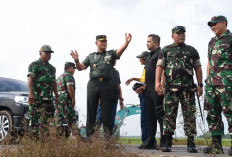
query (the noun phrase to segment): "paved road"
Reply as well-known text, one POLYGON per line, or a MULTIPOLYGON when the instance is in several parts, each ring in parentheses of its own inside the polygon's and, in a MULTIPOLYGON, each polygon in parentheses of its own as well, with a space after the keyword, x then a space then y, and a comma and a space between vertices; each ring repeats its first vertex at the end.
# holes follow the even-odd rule
MULTIPOLYGON (((142 157, 158 156, 161 157, 180 157, 214 157, 214 155, 207 155, 202 153, 201 150, 201 149, 206 146, 203 146, 199 148, 198 149, 198 153, 188 153, 185 145, 176 145, 172 146, 172 152, 163 152, 160 150, 150 150, 144 149, 142 150, 137 148, 138 145, 124 145, 124 149, 125 151, 135 153, 141 156, 142 157)), ((228 156, 228 151, 229 147, 223 147, 225 155, 216 155, 216 157, 221 157, 228 156)))
MULTIPOLYGON (((188 153, 186 150, 186 146, 184 145, 176 145, 172 146, 172 152, 163 152, 160 150, 152 150, 144 149, 142 150, 137 148, 138 145, 123 145, 124 150, 125 152, 129 152, 137 154, 141 157, 213 157, 215 156, 213 155, 207 155, 202 153, 200 149, 201 149, 206 146, 199 147, 198 149, 198 153, 188 153)), ((17 149, 18 147, 19 146, 11 145, 0 145, 0 152, 4 149, 17 149)), ((229 147, 223 147, 225 155, 216 155, 215 157, 227 157, 228 155, 228 151, 229 147)))

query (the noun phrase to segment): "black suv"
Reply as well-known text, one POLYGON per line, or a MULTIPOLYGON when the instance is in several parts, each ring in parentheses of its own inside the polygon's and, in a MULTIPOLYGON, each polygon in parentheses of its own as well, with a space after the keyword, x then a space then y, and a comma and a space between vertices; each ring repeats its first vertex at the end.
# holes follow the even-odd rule
POLYGON ((23 126, 22 123, 26 117, 27 120, 28 118, 27 112, 29 107, 28 102, 28 92, 27 83, 23 81, 8 78, 0 77, 0 142, 2 141, 14 133, 15 130, 23 130, 23 126))

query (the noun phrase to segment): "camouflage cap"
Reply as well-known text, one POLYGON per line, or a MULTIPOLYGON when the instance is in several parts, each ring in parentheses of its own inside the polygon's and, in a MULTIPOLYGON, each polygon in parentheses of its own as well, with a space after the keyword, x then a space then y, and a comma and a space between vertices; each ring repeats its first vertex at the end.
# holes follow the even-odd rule
POLYGON ((148 51, 144 51, 139 55, 135 57, 139 58, 143 58, 149 55, 149 52, 148 51))
POLYGON ((210 19, 212 20, 208 22, 208 26, 212 26, 217 24, 217 23, 225 21, 226 22, 228 22, 226 17, 219 15, 220 16, 215 16, 210 19))
POLYGON ((96 38, 96 40, 103 41, 107 41, 107 39, 106 35, 97 35, 96 38))
POLYGON ((54 51, 50 48, 52 47, 48 45, 44 45, 40 48, 39 52, 49 52, 54 53, 54 51))
POLYGON ((76 69, 75 64, 71 62, 65 62, 65 68, 68 68, 70 66, 74 67, 74 69, 76 69))
POLYGON ((176 26, 172 29, 172 33, 176 33, 182 30, 182 31, 186 32, 186 28, 183 26, 176 26))

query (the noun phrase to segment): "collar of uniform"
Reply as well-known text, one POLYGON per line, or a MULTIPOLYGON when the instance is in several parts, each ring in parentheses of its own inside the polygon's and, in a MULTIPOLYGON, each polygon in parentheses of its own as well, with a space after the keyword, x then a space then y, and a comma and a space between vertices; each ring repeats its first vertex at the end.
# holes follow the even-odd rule
POLYGON ((221 36, 215 36, 216 40, 217 40, 225 36, 227 36, 231 34, 230 30, 227 29, 225 33, 221 36))
POLYGON ((41 58, 39 58, 39 62, 41 62, 47 64, 48 64, 48 62, 44 62, 41 58))
POLYGON ((182 47, 186 45, 187 44, 183 43, 177 46, 175 42, 172 44, 172 45, 176 47, 182 47))
POLYGON ((101 53, 106 53, 106 50, 102 51, 104 52, 99 52, 97 51, 96 53, 97 55, 101 53))
POLYGON ((73 75, 67 71, 64 72, 71 75, 73 75))

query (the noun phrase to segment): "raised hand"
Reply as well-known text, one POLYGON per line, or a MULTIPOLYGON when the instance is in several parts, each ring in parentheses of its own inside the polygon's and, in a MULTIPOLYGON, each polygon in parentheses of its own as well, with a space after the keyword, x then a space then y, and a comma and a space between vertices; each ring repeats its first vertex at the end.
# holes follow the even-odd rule
POLYGON ((129 32, 128 36, 126 32, 125 34, 125 39, 127 43, 131 43, 130 42, 132 38, 132 36, 129 32))
POLYGON ((70 54, 74 60, 78 60, 79 58, 78 52, 75 50, 74 52, 72 49, 70 54))

